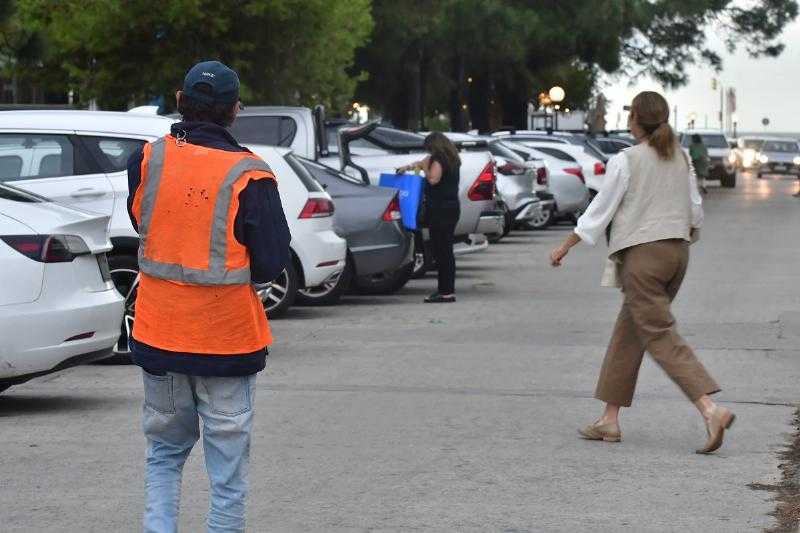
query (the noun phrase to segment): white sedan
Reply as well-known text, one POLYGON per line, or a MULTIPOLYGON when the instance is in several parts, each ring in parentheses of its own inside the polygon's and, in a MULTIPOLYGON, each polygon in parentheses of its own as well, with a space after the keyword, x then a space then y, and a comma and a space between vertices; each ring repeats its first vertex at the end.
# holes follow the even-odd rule
POLYGON ((112 284, 105 253, 113 248, 107 234, 108 217, 85 213, 54 204, 38 196, 0 184, 0 391, 33 378, 80 364, 104 358, 110 355, 119 335, 119 326, 123 312, 123 299, 112 284))

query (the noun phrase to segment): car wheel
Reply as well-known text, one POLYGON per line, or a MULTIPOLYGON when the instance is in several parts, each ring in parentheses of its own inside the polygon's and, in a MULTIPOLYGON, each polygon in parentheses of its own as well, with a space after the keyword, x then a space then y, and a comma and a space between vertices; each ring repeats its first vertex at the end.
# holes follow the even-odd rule
POLYGON ((122 254, 111 254, 108 259, 111 278, 117 290, 124 297, 124 311, 123 318, 120 328, 120 336, 112 351, 112 355, 103 362, 115 364, 122 364, 130 362, 130 351, 129 342, 135 315, 135 305, 138 292, 139 277, 138 261, 136 255, 122 254))
POLYGON ((333 305, 339 302, 342 295, 348 288, 352 277, 352 262, 348 255, 346 260, 344 269, 335 277, 316 287, 298 289, 295 302, 300 305, 333 305))
POLYGON ((553 224, 554 218, 554 214, 552 209, 543 209, 541 213, 532 219, 524 223, 525 227, 529 229, 540 230, 546 229, 548 227, 553 224))
POLYGON ((413 266, 413 272, 412 279, 418 279, 423 278, 428 271, 432 268, 432 258, 429 251, 425 248, 421 232, 415 232, 415 248, 413 266))
POLYGON ((735 188, 736 184, 736 173, 734 172, 732 173, 726 173, 722 174, 720 181, 722 187, 729 188, 735 188))
POLYGON ((298 281, 298 276, 293 264, 291 262, 276 279, 269 283, 255 285, 256 291, 263 304, 266 313, 269 318, 276 318, 282 316, 293 304, 297 295, 298 281))
POLYGON ((414 263, 412 262, 405 266, 378 279, 371 276, 365 276, 356 278, 354 284, 355 289, 358 293, 366 295, 383 295, 392 294, 398 291, 404 287, 412 277, 414 273, 414 263))

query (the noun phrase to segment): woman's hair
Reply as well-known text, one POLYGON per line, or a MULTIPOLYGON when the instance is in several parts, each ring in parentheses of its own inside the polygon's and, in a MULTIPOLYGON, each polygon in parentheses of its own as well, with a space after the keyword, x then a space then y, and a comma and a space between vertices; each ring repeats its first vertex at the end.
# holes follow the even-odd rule
POLYGON ((432 132, 424 139, 424 148, 432 155, 444 161, 449 168, 455 168, 461 163, 457 148, 452 141, 440 132, 432 132))
POLYGON ((670 160, 675 156, 677 140, 673 130, 669 123, 669 105, 663 96, 656 92, 646 91, 639 93, 633 100, 631 107, 631 119, 648 134, 648 144, 655 149, 661 159, 670 160))
POLYGON ((703 141, 702 140, 701 136, 698 134, 693 134, 691 138, 692 142, 693 143, 698 144, 702 144, 703 141))
MULTIPOLYGON (((181 115, 184 121, 195 122, 210 122, 223 127, 228 127, 232 125, 236 116, 235 112, 239 102, 231 103, 208 103, 202 102, 184 93, 181 96, 178 103, 178 111, 181 115)), ((211 95, 211 87, 203 83, 197 83, 194 88, 202 92, 207 92, 211 95)))

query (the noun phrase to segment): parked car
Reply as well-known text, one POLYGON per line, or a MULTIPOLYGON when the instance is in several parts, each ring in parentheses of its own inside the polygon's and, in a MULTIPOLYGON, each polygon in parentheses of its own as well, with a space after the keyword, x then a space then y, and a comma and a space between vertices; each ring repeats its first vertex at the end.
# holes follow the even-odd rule
POLYGON ((492 134, 519 143, 547 149, 548 145, 553 145, 552 148, 569 153, 580 165, 585 178, 587 187, 591 190, 593 195, 599 191, 602 185, 608 156, 587 135, 567 132, 557 132, 529 131, 513 131, 497 132, 492 134))
MULTIPOLYGON (((293 148, 296 154, 339 169, 367 183, 378 184, 381 173, 393 173, 396 168, 422 158, 424 137, 418 134, 385 127, 372 123, 358 126, 339 122, 326 126, 324 114, 319 107, 313 115, 311 109, 299 107, 248 107, 237 118, 232 128, 235 136, 243 143, 259 143, 293 148)), ((496 173, 493 157, 488 152, 464 151, 462 157, 460 188, 461 215, 456 228, 456 240, 464 246, 455 248, 460 253, 483 250, 488 244, 469 237, 473 234, 491 234, 503 229, 503 214, 497 211, 494 196, 496 173)), ((415 248, 417 256, 415 275, 419 275, 432 266, 432 257, 423 232, 418 232, 416 238, 415 248)))
MULTIPOLYGON (((107 235, 108 216, 92 214, 63 207, 41 197, 0 183, 0 321, 0 391, 17 384, 76 365, 109 357, 118 338, 124 302, 111 281, 106 254, 113 247, 107 235)), ((6 138, 2 158, 14 158, 14 168, 30 165, 30 159, 23 150, 14 156, 6 138)), ((10 159, 1 162, 6 173, 10 159)))
POLYGON ((548 172, 548 192, 553 198, 552 208, 540 219, 536 219, 530 223, 533 229, 542 229, 561 219, 573 219, 578 217, 586 208, 592 197, 591 193, 586 185, 582 168, 572 156, 559 148, 544 147, 544 149, 503 139, 504 144, 522 156, 527 158, 544 161, 548 172))
MULTIPOLYGON (((345 275, 352 278, 352 286, 360 292, 370 294, 387 294, 398 291, 410 280, 413 273, 414 245, 413 233, 406 230, 402 224, 398 193, 394 189, 369 185, 335 169, 309 159, 298 158, 304 167, 325 189, 332 198, 336 207, 334 218, 334 230, 347 241, 348 254, 345 275)), ((314 297, 314 293, 300 292, 307 298, 314 297)))
POLYGON ((760 178, 767 174, 791 174, 800 176, 800 146, 796 140, 783 138, 765 138, 759 150, 758 157, 758 163, 755 167, 757 171, 757 177, 760 178))
POLYGON ((269 317, 281 317, 297 298, 302 303, 336 303, 348 286, 350 273, 346 271, 347 242, 334 231, 334 204, 332 198, 307 170, 301 161, 290 149, 249 144, 249 149, 268 164, 278 179, 279 194, 291 235, 292 264, 273 282, 256 287, 269 317))
POLYGON ((734 166, 735 160, 735 155, 732 155, 732 151, 727 139, 721 132, 713 130, 690 130, 680 134, 680 143, 683 149, 688 153, 692 135, 699 134, 708 152, 710 161, 709 170, 709 179, 714 180, 720 180, 721 187, 732 188, 736 186, 736 170, 734 166))
POLYGON ((595 134, 590 136, 594 144, 601 149, 603 153, 610 157, 629 147, 634 146, 635 142, 632 138, 609 134, 595 134))

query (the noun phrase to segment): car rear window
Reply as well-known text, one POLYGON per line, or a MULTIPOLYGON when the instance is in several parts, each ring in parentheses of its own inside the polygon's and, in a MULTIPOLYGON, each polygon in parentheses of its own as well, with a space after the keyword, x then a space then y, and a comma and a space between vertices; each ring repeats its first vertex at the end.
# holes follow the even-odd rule
POLYGON ((303 184, 309 192, 322 192, 325 190, 321 185, 312 175, 296 156, 290 153, 283 157, 289 165, 295 172, 303 184))
POLYGON ((108 173, 119 172, 127 169, 127 162, 131 155, 142 148, 145 143, 145 140, 120 138, 106 137, 80 136, 81 140, 100 166, 103 172, 108 173))
POLYGON ((355 178, 348 175, 346 173, 340 172, 332 168, 318 163, 305 158, 295 156, 297 161, 299 161, 311 174, 316 180, 324 183, 326 178, 330 178, 331 177, 345 181, 349 183, 361 186, 366 186, 366 184, 360 179, 355 178))
MULTIPOLYGON (((729 148, 729 145, 725 136, 718 134, 700 134, 703 144, 708 148, 729 148)), ((693 134, 684 134, 682 140, 682 146, 687 147, 691 145, 692 138, 693 134)))
POLYGON ((549 147, 537 146, 535 149, 543 153, 551 156, 560 160, 570 162, 577 162, 577 160, 569 154, 561 150, 554 148, 549 147))
POLYGON ((797 153, 799 151, 797 142, 785 141, 765 141, 761 149, 762 151, 767 152, 797 153))
POLYGON ((290 117, 274 116, 246 116, 238 116, 230 129, 233 135, 239 143, 245 143, 262 144, 272 146, 291 147, 297 132, 297 125, 294 119, 290 117))
POLYGON ((520 155, 511 149, 505 146, 500 142, 490 142, 488 146, 490 153, 495 156, 504 158, 511 161, 523 162, 527 159, 520 155))

